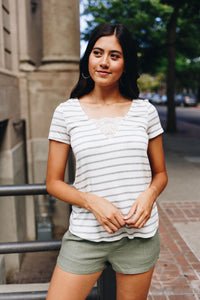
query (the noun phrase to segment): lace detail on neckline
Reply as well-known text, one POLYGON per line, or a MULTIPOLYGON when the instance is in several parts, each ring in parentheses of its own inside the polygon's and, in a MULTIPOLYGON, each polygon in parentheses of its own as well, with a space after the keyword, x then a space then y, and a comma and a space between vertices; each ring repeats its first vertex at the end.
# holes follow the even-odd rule
POLYGON ((122 121, 123 117, 115 117, 113 118, 107 117, 99 119, 92 119, 96 126, 100 131, 102 133, 106 136, 114 136, 118 130, 119 128, 120 122, 122 121))

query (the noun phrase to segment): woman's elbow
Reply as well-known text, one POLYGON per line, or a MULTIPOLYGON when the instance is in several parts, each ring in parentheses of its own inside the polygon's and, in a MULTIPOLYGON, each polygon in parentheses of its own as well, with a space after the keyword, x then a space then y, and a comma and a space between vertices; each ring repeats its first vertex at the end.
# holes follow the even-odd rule
POLYGON ((47 175, 46 182, 46 189, 48 193, 48 194, 53 195, 54 191, 55 179, 54 181, 51 177, 50 179, 47 175))
POLYGON ((168 176, 166 170, 163 175, 163 182, 164 188, 167 186, 168 182, 168 176))
POLYGON ((46 189, 49 194, 51 194, 51 183, 49 179, 46 179, 46 189))

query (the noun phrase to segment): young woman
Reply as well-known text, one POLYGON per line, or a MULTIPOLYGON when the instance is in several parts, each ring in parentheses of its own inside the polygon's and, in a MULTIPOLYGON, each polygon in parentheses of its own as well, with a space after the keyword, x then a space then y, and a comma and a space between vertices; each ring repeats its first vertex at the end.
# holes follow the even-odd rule
POLYGON ((146 100, 138 99, 137 74, 137 55, 132 36, 122 24, 106 24, 95 28, 80 64, 80 75, 78 83, 71 94, 71 98, 57 107, 54 113, 49 135, 50 141, 46 183, 48 192, 57 198, 72 204, 72 210, 69 229, 63 237, 62 245, 48 293, 47 300, 80 300, 85 299, 109 261, 116 272, 117 300, 143 300, 147 298, 154 267, 159 254, 158 216, 156 204, 156 199, 167 184, 167 180, 161 135, 163 131, 155 108, 146 100), (64 182, 64 174, 70 148, 71 146, 76 160, 76 174, 73 188, 64 182))

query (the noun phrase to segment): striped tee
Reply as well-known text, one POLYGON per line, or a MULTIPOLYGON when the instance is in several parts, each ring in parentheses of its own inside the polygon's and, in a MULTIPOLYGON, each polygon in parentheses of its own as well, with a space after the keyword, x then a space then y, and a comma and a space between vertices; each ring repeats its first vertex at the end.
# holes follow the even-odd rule
MULTIPOLYGON (((69 144, 71 145, 76 161, 76 168, 75 181, 73 185, 77 190, 88 193, 92 193, 104 198, 111 202, 120 209, 126 217, 133 203, 141 192, 148 188, 152 179, 151 169, 147 153, 148 144, 148 140, 153 138, 163 133, 157 111, 153 105, 147 100, 134 99, 127 114, 119 122, 118 127, 115 133, 111 135, 107 135, 103 134, 96 124, 94 119, 90 119, 83 110, 78 99, 71 99, 60 104, 56 109, 54 113, 50 128, 49 139, 69 144)), ((147 222, 141 229, 125 227, 127 226, 122 227, 116 232, 112 234, 107 233, 103 227, 98 222, 92 213, 84 208, 73 205, 70 220, 69 230, 74 234, 84 239, 97 242, 104 241, 114 241, 126 237, 132 239, 136 237, 148 238, 154 235, 158 227, 158 213, 156 203, 154 203, 150 219, 147 222)))

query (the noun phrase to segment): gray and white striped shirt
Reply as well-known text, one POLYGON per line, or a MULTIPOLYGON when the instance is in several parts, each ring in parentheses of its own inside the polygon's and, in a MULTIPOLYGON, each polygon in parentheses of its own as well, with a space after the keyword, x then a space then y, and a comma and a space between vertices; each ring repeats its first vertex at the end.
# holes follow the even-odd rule
MULTIPOLYGON (((152 178, 150 165, 147 153, 148 143, 149 140, 163 133, 157 111, 153 105, 147 100, 143 100, 137 99, 132 101, 131 107, 125 117, 120 119, 116 132, 111 135, 105 135, 96 124, 95 120, 89 118, 83 110, 78 99, 71 99, 60 104, 55 110, 52 121, 49 134, 49 139, 69 144, 71 145, 76 161, 76 172, 74 186, 76 189, 87 193, 92 193, 104 198, 111 202, 121 210, 124 215, 127 215, 133 203, 141 192, 148 188, 151 182, 152 178)), ((142 229, 123 227, 113 234, 108 234, 98 222, 92 213, 84 208, 73 205, 70 220, 69 230, 74 234, 82 238, 96 242, 103 241, 113 241, 118 240, 124 237, 132 238, 137 237, 148 238, 154 235, 158 227, 158 215, 156 203, 154 204, 150 218, 142 229)))

